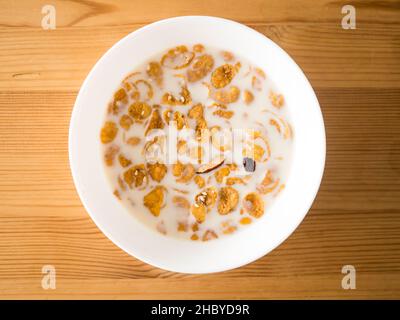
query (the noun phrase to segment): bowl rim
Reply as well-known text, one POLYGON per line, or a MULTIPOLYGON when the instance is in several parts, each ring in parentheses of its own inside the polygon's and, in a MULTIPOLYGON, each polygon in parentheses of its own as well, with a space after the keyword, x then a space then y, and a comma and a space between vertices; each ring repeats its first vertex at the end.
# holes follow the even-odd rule
POLYGON ((121 39, 105 52, 92 68, 83 82, 76 99, 71 116, 68 143, 70 167, 75 187, 83 205, 91 218, 98 228, 116 245, 124 251, 136 258, 150 265, 169 271, 185 273, 198 274, 219 272, 234 269, 243 266, 260 258, 276 248, 289 237, 300 224, 310 209, 316 197, 322 181, 325 166, 326 156, 326 136, 324 122, 322 112, 316 95, 309 81, 301 69, 294 60, 281 48, 274 42, 264 35, 253 29, 240 23, 224 18, 209 16, 198 16, 181 16, 164 19, 151 23, 136 30, 130 33, 121 39), (97 218, 90 205, 85 197, 84 190, 80 180, 78 165, 74 159, 76 148, 74 137, 75 124, 79 116, 78 111, 81 94, 87 86, 93 75, 102 62, 107 57, 124 42, 131 38, 147 31, 152 28, 162 26, 171 23, 180 23, 194 19, 200 20, 206 23, 212 21, 238 27, 257 36, 260 40, 266 42, 280 52, 296 70, 309 86, 310 92, 313 96, 313 103, 319 113, 316 115, 318 119, 315 124, 320 135, 320 144, 319 146, 321 150, 319 166, 314 178, 315 182, 312 194, 310 194, 308 203, 303 206, 309 208, 302 213, 284 236, 276 240, 272 246, 263 250, 259 250, 257 254, 250 255, 239 263, 233 263, 225 265, 213 266, 199 270, 182 266, 171 267, 171 264, 166 264, 152 260, 145 256, 137 253, 115 237, 97 218))

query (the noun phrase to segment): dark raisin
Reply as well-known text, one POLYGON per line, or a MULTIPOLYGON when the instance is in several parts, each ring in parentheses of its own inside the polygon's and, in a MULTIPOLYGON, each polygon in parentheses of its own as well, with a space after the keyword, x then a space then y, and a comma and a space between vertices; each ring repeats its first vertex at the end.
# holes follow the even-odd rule
POLYGON ((243 165, 246 171, 249 172, 254 172, 256 168, 256 162, 251 158, 245 157, 243 160, 243 165))

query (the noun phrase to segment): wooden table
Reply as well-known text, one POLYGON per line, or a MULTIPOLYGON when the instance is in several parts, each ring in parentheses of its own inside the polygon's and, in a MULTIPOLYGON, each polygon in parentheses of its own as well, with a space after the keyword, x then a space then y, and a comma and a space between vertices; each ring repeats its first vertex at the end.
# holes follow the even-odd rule
POLYGON ((341 8, 348 2, 323 0, 319 1, 259 0, 226 1, 204 0, 165 1, 161 0, 136 1, 50 1, 56 8, 57 30, 42 30, 41 25, 41 9, 48 1, 0 1, 0 298, 218 298, 244 299, 281 298, 400 298, 400 3, 396 1, 351 1, 356 9, 356 30, 346 30, 341 27, 341 8), (98 58, 117 41, 130 32, 148 23, 167 17, 196 14, 221 16, 244 23, 266 35, 281 46, 296 60, 310 80, 318 96, 324 116, 327 134, 327 158, 325 175, 319 194, 309 214, 292 236, 270 254, 247 266, 227 272, 201 276, 177 274, 154 268, 131 257, 115 246, 99 231, 83 208, 75 190, 69 169, 67 140, 70 115, 80 85, 98 58), (44 290, 41 285, 43 265, 53 265, 56 269, 56 290, 44 290), (342 290, 343 265, 354 265, 357 273, 355 290, 342 290))

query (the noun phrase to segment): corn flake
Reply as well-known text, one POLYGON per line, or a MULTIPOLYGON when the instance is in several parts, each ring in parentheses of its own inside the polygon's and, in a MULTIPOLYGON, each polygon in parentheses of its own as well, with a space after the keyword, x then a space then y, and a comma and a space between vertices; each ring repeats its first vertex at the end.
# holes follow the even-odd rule
POLYGON ((203 188, 205 185, 206 184, 204 178, 200 177, 202 176, 197 175, 194 177, 194 181, 199 188, 203 188))
POLYGON ((150 62, 147 68, 147 75, 153 80, 160 86, 162 85, 163 77, 163 71, 161 65, 157 62, 150 62))
POLYGON ((165 198, 164 194, 166 190, 165 187, 161 186, 156 186, 155 188, 146 195, 144 196, 143 201, 143 205, 147 207, 152 214, 157 217, 160 215, 160 212, 164 205, 164 198, 165 198))
POLYGON ((151 112, 151 108, 147 103, 143 102, 134 102, 129 108, 128 110, 129 116, 133 118, 135 120, 140 121, 145 119, 149 117, 151 112))
POLYGON ((222 88, 228 85, 236 74, 236 67, 230 64, 225 64, 221 66, 214 70, 211 76, 211 82, 214 87, 218 89, 222 88))
POLYGON ((130 188, 135 187, 140 187, 142 186, 144 181, 146 180, 146 185, 148 181, 147 173, 145 169, 145 165, 144 164, 140 164, 131 167, 123 173, 123 178, 130 188))
POLYGON ((161 61, 161 65, 167 68, 174 69, 181 69, 187 67, 192 61, 194 57, 195 56, 193 52, 188 51, 187 47, 182 45, 169 50, 162 58, 161 61))
POLYGON ((200 103, 196 103, 188 112, 188 117, 191 119, 198 119, 203 118, 204 110, 204 108, 202 104, 200 103))
POLYGON ((115 138, 118 132, 118 128, 115 122, 110 121, 106 121, 102 129, 100 134, 101 142, 104 144, 112 142, 115 138))
POLYGON ((104 154, 104 159, 107 166, 112 166, 114 162, 115 157, 119 151, 121 149, 117 146, 113 145, 110 145, 106 150, 104 154))
POLYGON ((154 109, 151 116, 150 121, 146 129, 145 134, 146 136, 151 130, 158 129, 162 129, 164 128, 164 124, 160 115, 160 113, 158 109, 154 109))
POLYGON ((129 130, 132 124, 133 124, 133 120, 127 115, 125 114, 121 116, 119 123, 122 128, 126 130, 129 130))
POLYGON ((243 206, 246 211, 252 216, 256 218, 260 218, 264 213, 264 202, 260 195, 254 192, 250 193, 245 196, 243 206))
POLYGON ((218 238, 217 234, 212 230, 208 230, 203 234, 202 241, 207 241, 211 240, 216 239, 218 238))
POLYGON ((189 82, 195 82, 200 80, 204 78, 212 69, 214 65, 214 60, 212 56, 207 54, 200 56, 195 59, 194 62, 191 67, 187 71, 187 78, 189 82))
POLYGON ((180 208, 189 209, 190 209, 190 203, 185 197, 179 196, 174 196, 172 200, 175 205, 176 206, 180 208))
POLYGON ((239 201, 239 195, 238 191, 231 187, 222 187, 219 192, 219 199, 218 208, 217 206, 218 211, 221 215, 225 215, 235 210, 239 201))
POLYGON ((162 178, 163 179, 167 172, 167 168, 165 164, 160 163, 156 162, 158 163, 150 164, 152 163, 147 163, 147 169, 151 178, 155 181, 157 182, 161 182, 162 178))
POLYGON ((130 165, 131 165, 132 161, 126 158, 123 154, 119 154, 118 158, 120 165, 124 168, 130 165))

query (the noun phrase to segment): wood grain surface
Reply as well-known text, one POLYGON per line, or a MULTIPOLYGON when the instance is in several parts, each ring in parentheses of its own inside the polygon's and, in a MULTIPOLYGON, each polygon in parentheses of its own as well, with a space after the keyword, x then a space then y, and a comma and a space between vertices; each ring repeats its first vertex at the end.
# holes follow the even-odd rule
POLYGON ((341 9, 347 2, 331 0, 314 1, 264 0, 218 1, 212 0, 72 1, 50 1, 57 9, 57 30, 41 29, 41 9, 48 1, 0 1, 0 298, 14 299, 57 298, 63 299, 84 298, 194 299, 199 298, 261 299, 268 298, 400 298, 400 1, 351 1, 357 11, 357 29, 344 31, 341 26, 341 9), (270 254, 244 267, 227 272, 209 275, 189 275, 173 273, 154 268, 131 257, 115 246, 99 231, 83 208, 73 185, 68 162, 68 129, 71 111, 79 88, 88 72, 100 56, 119 39, 143 25, 167 17, 196 14, 221 16, 244 23, 266 35, 286 50, 303 69, 316 91, 324 116, 327 134, 327 163, 322 186, 310 212, 295 233, 270 254), (43 265, 55 265, 57 274, 56 290, 44 290, 41 285, 43 265), (342 290, 342 266, 352 264, 357 270, 356 290, 342 290))

